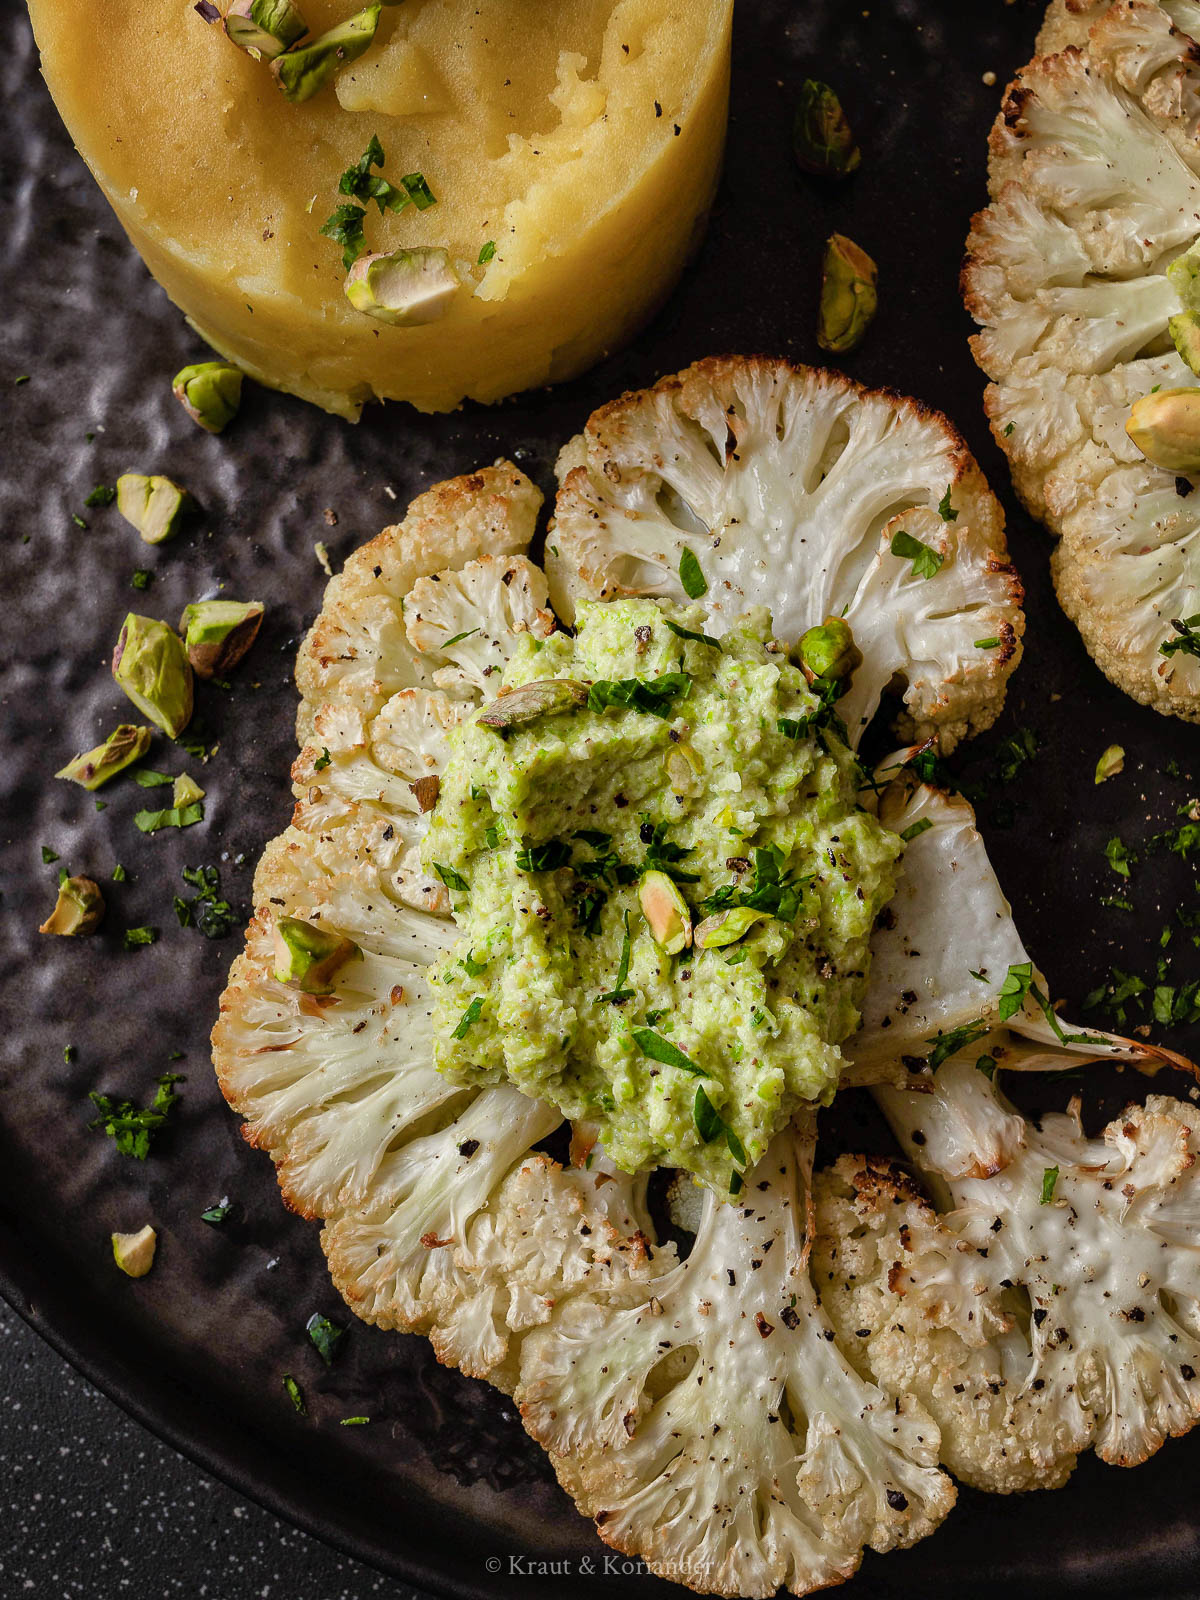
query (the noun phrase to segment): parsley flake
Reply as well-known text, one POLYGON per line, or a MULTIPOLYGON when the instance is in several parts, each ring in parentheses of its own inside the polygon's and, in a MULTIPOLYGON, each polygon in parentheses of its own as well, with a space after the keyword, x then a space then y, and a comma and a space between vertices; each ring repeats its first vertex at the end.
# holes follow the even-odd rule
POLYGON ((642 1053, 649 1058, 663 1064, 674 1066, 693 1075, 704 1075, 704 1070, 693 1063, 685 1053, 660 1034, 648 1028, 632 1029, 632 1038, 642 1053))
POLYGON ((114 1140, 119 1153, 141 1161, 147 1158, 155 1136, 166 1121, 171 1110, 179 1098, 172 1086, 185 1080, 181 1074, 169 1073, 158 1076, 156 1093, 150 1107, 139 1107, 127 1100, 118 1100, 94 1091, 88 1096, 101 1114, 88 1127, 101 1129, 114 1140))
POLYGON ((951 507, 951 495, 952 485, 948 485, 937 507, 939 515, 944 522, 951 523, 958 519, 958 512, 951 507))
POLYGON ((689 547, 684 547, 679 560, 679 576, 682 587, 690 599, 698 599, 707 593, 709 585, 705 578, 698 559, 689 547))
POLYGON ((346 1335, 346 1328, 333 1322, 322 1314, 314 1313, 306 1322, 306 1330, 314 1347, 326 1366, 331 1366, 340 1342, 346 1335))
POLYGON ((483 1006, 483 998, 478 996, 469 1003, 452 1034, 453 1039, 460 1040, 466 1037, 471 1028, 480 1018, 483 1006))
POLYGON ((1045 1205, 1050 1203, 1053 1199, 1060 1172, 1059 1166, 1055 1166, 1044 1169, 1042 1179, 1040 1197, 1040 1204, 1045 1205))
POLYGON ((927 580, 935 576, 944 563, 944 558, 933 548, 900 529, 892 538, 890 545, 891 552, 899 558, 912 561, 911 576, 927 580))

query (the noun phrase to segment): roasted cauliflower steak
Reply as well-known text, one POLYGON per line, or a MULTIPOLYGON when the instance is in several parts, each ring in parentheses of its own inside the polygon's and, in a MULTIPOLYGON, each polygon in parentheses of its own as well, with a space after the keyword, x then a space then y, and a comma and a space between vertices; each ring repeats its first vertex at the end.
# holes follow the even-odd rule
POLYGON ((1186 305, 1167 269, 1200 238, 1200 7, 1192 0, 1121 0, 1109 6, 1054 0, 1038 43, 1039 53, 1011 84, 990 137, 990 205, 973 220, 962 278, 965 305, 981 329, 970 342, 989 381, 984 402, 995 438, 1008 457, 1015 487, 1028 509, 1058 537, 1050 562, 1059 599, 1100 668, 1121 690, 1162 712, 1200 721, 1200 656, 1177 645, 1200 609, 1200 471, 1168 471, 1145 456, 1125 429, 1134 403, 1162 390, 1197 390, 1198 378, 1174 347, 1168 324, 1186 305))
MULTIPOLYGON (((1084 1268, 1135 1223, 1138 1250, 1163 1239, 1179 1260, 1136 1300, 1148 1316, 1119 1349, 1166 1359, 1174 1323, 1193 1338, 1183 1238, 1195 1113, 1152 1100, 1110 1144, 1084 1141, 1070 1118, 1032 1130, 971 1062, 983 1053, 996 1070, 1051 1070, 1109 1055, 1152 1069, 1163 1053, 1060 1023, 1018 935, 967 803, 918 781, 910 747, 883 761, 868 791, 887 827, 911 835, 900 891, 873 941, 875 965, 846 1080, 871 1085, 932 1187, 938 1210, 888 1162, 863 1158, 812 1181, 815 1124, 806 1117, 778 1134, 734 1201, 691 1194, 686 1252, 656 1228, 644 1174, 627 1175, 577 1126, 567 1166, 547 1152, 560 1115, 505 1083, 465 1088, 434 1069, 428 968, 456 942, 446 885, 423 875, 418 849, 436 803, 450 730, 493 700, 501 667, 524 632, 543 638, 581 597, 697 588, 715 638, 744 607, 768 600, 784 638, 845 609, 863 653, 846 717, 854 745, 889 687, 903 688, 902 729, 951 743, 993 720, 1021 643, 1020 587, 1007 561, 998 507, 949 424, 911 403, 780 362, 726 360, 702 364, 601 411, 565 452, 545 578, 529 554, 541 497, 508 461, 429 489, 334 577, 297 663, 301 700, 293 821, 261 857, 245 948, 234 963, 212 1039, 218 1080, 250 1144, 270 1154, 286 1204, 318 1220, 333 1281, 359 1317, 382 1327, 428 1335, 439 1358, 512 1394, 564 1486, 610 1545, 703 1592, 752 1596, 808 1592, 850 1576, 865 1551, 909 1545, 935 1528, 955 1499, 946 1471, 1002 1490, 1061 1480, 1083 1447, 1132 1461, 1192 1419, 1190 1378, 1151 1372, 1137 1416, 1125 1352, 1104 1366, 1105 1335, 1084 1268), (992 1266, 972 1276, 995 1207, 968 1184, 1024 1183, 1056 1151, 1066 1199, 1104 1189, 1086 1247, 1051 1235, 1065 1224, 1026 1206, 1049 1258, 1058 1253, 1088 1356, 1042 1347, 992 1266), (272 948, 276 924, 290 916, 336 932, 360 950, 320 994, 277 980, 272 948), (891 547, 900 528, 927 550, 923 576, 891 547), (973 642, 984 631, 1006 641, 985 663, 973 642), (1017 1375, 1045 1376, 1018 1404, 1017 1375), (1064 1392, 1075 1370, 1088 1374, 1072 1406, 1064 1392), (901 1296, 924 1313, 898 1325, 901 1296), (944 1209, 959 1191, 976 1209, 944 1209), (1103 1403, 1111 1372, 1120 1403, 1103 1403)), ((1021 1261, 1015 1241, 1011 1281, 1043 1290, 1021 1261)))

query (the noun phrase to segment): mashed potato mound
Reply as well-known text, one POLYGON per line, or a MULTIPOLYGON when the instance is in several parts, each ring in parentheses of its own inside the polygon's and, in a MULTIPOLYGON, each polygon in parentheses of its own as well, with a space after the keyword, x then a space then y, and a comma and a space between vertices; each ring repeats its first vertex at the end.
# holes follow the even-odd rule
MULTIPOLYGON (((486 401, 577 374, 630 336, 664 298, 681 269, 715 189, 726 121, 732 0, 562 0, 547 10, 536 0, 415 0, 383 9, 375 43, 324 90, 301 105, 287 102, 264 62, 254 60, 181 0, 29 0, 44 74, 73 139, 151 271, 204 339, 255 378, 353 419, 370 399, 404 399, 424 410, 448 410, 466 398, 486 401), (443 246, 465 279, 443 318, 422 327, 390 327, 357 311, 344 299, 341 250, 318 230, 340 202, 339 175, 358 161, 374 134, 385 149, 387 179, 421 171, 438 203, 381 216, 372 204, 365 231, 369 251, 443 246)), ((302 0, 310 31, 318 34, 354 13, 354 0, 302 0)))

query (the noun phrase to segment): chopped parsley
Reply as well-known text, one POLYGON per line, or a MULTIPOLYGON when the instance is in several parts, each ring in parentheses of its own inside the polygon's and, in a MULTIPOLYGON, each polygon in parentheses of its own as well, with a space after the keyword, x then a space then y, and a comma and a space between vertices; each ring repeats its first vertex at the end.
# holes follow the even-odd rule
POLYGON ((175 899, 175 907, 181 926, 193 926, 207 939, 220 939, 228 936, 234 925, 234 913, 229 901, 220 896, 220 873, 215 864, 182 869, 182 878, 198 892, 191 900, 175 899))
POLYGON ((121 863, 116 863, 111 876, 113 882, 124 882, 127 878, 127 871, 121 863))
POLYGON ((342 1427, 369 1424, 370 1418, 366 1416, 351 1416, 339 1420, 342 1427))
POLYGON ((135 813, 134 822, 139 830, 146 833, 152 833, 165 828, 181 828, 193 825, 203 820, 205 814, 203 802, 197 801, 181 807, 171 807, 156 811, 150 810, 142 810, 135 813))
POLYGON ((932 828, 932 821, 928 818, 922 818, 913 823, 902 831, 899 836, 903 842, 909 842, 924 832, 932 828))
POLYGON ((1142 978, 1114 966, 1109 980, 1090 992, 1084 999, 1082 1003, 1085 1010, 1104 1009, 1121 1025, 1127 1021, 1127 1006, 1134 1005, 1139 1010, 1144 1003, 1143 997, 1148 987, 1142 978))
POLYGON ((1088 1042, 1090 1036, 1086 1034, 1066 1034, 1048 998, 1035 981, 1032 961, 1010 966, 1000 992, 998 1011, 999 1021, 1007 1021, 1023 1008, 1027 997, 1032 999, 1039 1008, 1058 1040, 1062 1044, 1088 1042))
POLYGON ((624 914, 624 929, 616 981, 613 990, 598 996, 599 1003, 609 1002, 617 1006, 633 996, 634 990, 626 987, 631 957, 631 937, 629 927, 629 914, 627 910, 624 914))
POLYGON ((736 1162, 743 1168, 746 1164, 746 1154, 740 1139, 712 1104, 703 1087, 698 1085, 693 1108, 694 1120, 698 1134, 708 1144, 723 1134, 730 1152, 736 1162))
POLYGON ((479 632, 480 628, 476 627, 456 634, 442 643, 438 648, 444 652, 454 645, 459 643, 479 632))
POLYGON ((116 497, 116 488, 102 484, 97 484, 86 497, 84 503, 87 508, 104 507, 111 505, 116 497))
POLYGON ((487 971, 487 963, 477 961, 474 957, 473 952, 468 952, 467 957, 456 964, 470 977, 480 976, 487 971))
POLYGON ((200 1214, 200 1220, 209 1225, 215 1227, 223 1225, 232 1210, 232 1204, 228 1196, 223 1196, 219 1202, 215 1202, 200 1214))
POLYGON ((587 707, 591 712, 602 713, 610 707, 631 708, 665 719, 671 717, 670 702, 678 698, 686 698, 690 693, 692 681, 689 675, 683 672, 675 672, 661 675, 654 679, 599 680, 591 684, 588 691, 587 707))
POLYGON ((456 1039, 464 1039, 471 1028, 480 1018, 483 1006, 483 998, 478 996, 470 1002, 453 1032, 452 1037, 456 1039))
POLYGON ((327 747, 323 747, 321 756, 318 757, 313 761, 314 771, 323 771, 330 765, 332 759, 329 751, 327 747))
POLYGON ((485 265, 493 259, 496 253, 496 246, 494 241, 488 240, 481 248, 478 258, 478 265, 485 265))
POLYGON ((1010 437, 1014 431, 1015 427, 1015 422, 1010 421, 1003 430, 1004 437, 1010 437))
POLYGON ((930 546, 900 529, 892 538, 890 545, 891 552, 899 558, 912 561, 911 576, 927 580, 935 576, 943 564, 944 558, 930 546))
POLYGON ((986 638, 974 641, 974 647, 980 649, 989 649, 998 647, 1000 644, 1000 640, 998 636, 991 636, 986 638))
POLYGON ((681 585, 690 599, 698 599, 707 593, 709 587, 697 558, 689 547, 684 547, 681 554, 678 568, 681 585))
POLYGON ((130 584, 136 590, 144 591, 149 588, 153 580, 153 573, 146 569, 136 569, 131 573, 130 584))
POLYGON ((343 265, 348 271, 366 248, 364 224, 366 219, 366 209, 357 205, 339 205, 318 231, 322 234, 343 248, 343 265))
POLYGON ((570 846, 561 840, 552 839, 539 844, 528 845, 517 851, 514 858, 516 867, 521 871, 531 873, 554 871, 567 864, 570 858, 570 846))
POLYGON ((932 1047, 926 1062, 930 1070, 935 1071, 951 1056, 967 1046, 976 1042, 988 1032, 988 1026, 982 1016, 945 1033, 940 1032, 925 1042, 932 1047))
MULTIPOLYGON (((655 870, 664 872, 675 881, 681 883, 691 883, 699 881, 698 875, 681 870, 678 863, 691 852, 690 848, 677 845, 668 839, 669 824, 665 822, 653 824, 647 818, 642 822, 640 836, 647 849, 642 870, 655 870)), ((618 869, 618 882, 623 880, 618 869)))
POLYGON ((1129 880, 1131 865, 1135 863, 1137 858, 1127 848, 1118 835, 1108 839, 1104 852, 1107 860, 1113 871, 1125 879, 1129 880))
POLYGON ((607 893, 596 885, 579 885, 574 897, 573 906, 578 926, 586 938, 594 937, 599 933, 602 911, 608 899, 607 893))
POLYGON ((703 1075, 703 1069, 695 1065, 685 1053, 660 1034, 649 1028, 632 1029, 632 1038, 642 1053, 649 1058, 662 1064, 671 1065, 694 1075, 703 1075))
POLYGON ((1040 1204, 1045 1205, 1050 1203, 1054 1196, 1056 1186, 1059 1178, 1060 1170, 1058 1166, 1044 1169, 1042 1177, 1040 1196, 1040 1204))
POLYGON ((308 1414, 302 1390, 292 1374, 284 1374, 282 1378, 282 1385, 296 1411, 301 1414, 308 1414))
POLYGON ((710 647, 720 650, 721 646, 718 639, 703 633, 688 629, 668 619, 666 623, 667 629, 676 636, 688 640, 704 644, 710 647))
POLYGON ((755 848, 752 853, 753 872, 750 889, 740 890, 736 884, 723 886, 700 902, 698 910, 705 916, 734 906, 742 906, 762 911, 783 921, 793 922, 800 909, 802 892, 812 880, 811 876, 798 879, 785 870, 785 856, 778 846, 770 845, 763 848, 755 848))
POLYGON ((157 941, 158 933, 156 928, 149 926, 125 928, 123 936, 123 945, 127 952, 139 947, 152 945, 157 941))
POLYGON ((1099 903, 1102 908, 1115 909, 1131 912, 1135 909, 1132 902, 1119 896, 1107 896, 1100 899, 1099 903))
POLYGON ((314 1313, 306 1322, 306 1330, 314 1347, 326 1366, 331 1366, 340 1342, 346 1335, 346 1328, 333 1322, 322 1314, 314 1313))
POLYGON ((44 845, 40 847, 43 864, 52 864, 60 859, 59 855, 49 847, 44 845))
POLYGON ((958 512, 951 507, 951 495, 952 485, 948 485, 938 505, 938 513, 944 522, 950 523, 958 520, 958 512))
POLYGON ((1164 641, 1159 647, 1159 653, 1168 658, 1178 653, 1200 657, 1200 614, 1196 614, 1184 619, 1171 619, 1170 624, 1175 633, 1175 637, 1164 641))
POLYGON ((140 787, 149 788, 174 784, 174 776, 148 769, 138 769, 133 774, 135 781, 140 787))
POLYGON ((171 1110, 179 1098, 174 1089, 174 1084, 185 1080, 181 1074, 168 1073, 158 1076, 156 1093, 150 1107, 139 1107, 129 1101, 115 1099, 94 1091, 88 1096, 101 1114, 88 1125, 92 1128, 102 1128, 106 1135, 114 1140, 119 1153, 141 1161, 147 1158, 155 1136, 166 1121, 171 1110))
POLYGON ((449 889, 456 892, 469 892, 469 886, 465 878, 453 868, 438 862, 434 862, 434 870, 445 886, 449 889))

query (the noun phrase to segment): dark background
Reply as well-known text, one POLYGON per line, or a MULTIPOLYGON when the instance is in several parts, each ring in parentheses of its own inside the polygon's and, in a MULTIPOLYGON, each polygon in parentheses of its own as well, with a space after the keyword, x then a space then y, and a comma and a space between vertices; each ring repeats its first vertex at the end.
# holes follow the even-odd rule
MULTIPOLYGON (((595 1557, 601 1546, 565 1502, 502 1396, 438 1367, 425 1342, 355 1326, 328 1373, 303 1336, 311 1311, 346 1319, 327 1280, 314 1228, 283 1212, 265 1158, 248 1152, 210 1077, 205 1041, 236 938, 212 944, 174 922, 182 866, 216 862, 226 891, 244 912, 254 859, 289 814, 293 651, 324 589, 312 544, 324 539, 336 563, 431 482, 509 452, 549 490, 556 449, 600 401, 714 351, 764 351, 812 361, 821 244, 832 227, 850 234, 879 261, 881 310, 864 347, 843 364, 859 380, 893 385, 949 412, 966 435, 1009 511, 1011 548, 1028 586, 1028 649, 1001 726, 982 743, 977 771, 1022 727, 1034 730, 1039 752, 982 810, 982 826, 1029 947, 1073 1012, 1114 964, 1152 979, 1164 917, 1196 896, 1190 863, 1148 852, 1127 886, 1103 858, 1113 833, 1137 849, 1191 795, 1197 733, 1125 701, 1094 669, 1054 602, 1046 570, 1047 536, 1020 513, 984 423, 955 280, 969 213, 984 202, 985 138, 1005 79, 1029 55, 1041 5, 964 0, 857 5, 739 0, 728 166, 708 237, 679 291, 639 342, 581 381, 495 408, 429 418, 392 406, 353 428, 249 384, 239 420, 218 440, 194 430, 168 392, 174 370, 205 353, 141 267, 77 157, 41 85, 23 8, 0 0, 0 271, 0 581, 7 611, 0 665, 0 1287, 19 1315, 132 1412, 241 1490, 399 1575, 473 1595, 514 1592, 484 1567, 492 1552, 595 1557), (193 771, 209 793, 205 823, 184 833, 144 837, 131 824, 147 794, 126 781, 103 792, 108 808, 48 775, 124 714, 105 664, 126 608, 169 618, 217 588, 269 604, 264 633, 229 694, 204 690, 198 718, 221 748, 204 767, 157 742, 154 764, 193 771), (861 173, 833 190, 796 175, 789 153, 790 115, 807 71, 838 85, 865 152, 861 173), (88 490, 128 469, 164 471, 191 487, 206 510, 193 532, 161 549, 145 548, 112 511, 83 509, 88 490), (92 1088, 144 1101, 169 1065, 188 1075, 174 1125, 144 1165, 123 1159, 88 1124, 92 1088), (103 881, 111 908, 103 931, 87 943, 38 941, 60 863, 103 881), (151 1218, 162 1235, 154 1273, 132 1284, 113 1270, 107 1235, 151 1218), (1091 772, 1109 742, 1127 748, 1126 773, 1097 789, 1091 772), (125 953, 120 930, 147 923, 161 930, 154 947, 125 953), (223 1230, 205 1227, 198 1214, 225 1194, 236 1206, 223 1230), (296 1416, 280 1386, 285 1371, 302 1382, 309 1414, 296 1416), (130 589, 135 566, 154 571, 149 591, 130 589), (362 1413, 371 1426, 341 1430, 340 1417, 362 1413), (1114 894, 1131 899, 1133 913, 1102 905, 1114 894)), ((248 1505, 125 1419, 8 1312, 0 1318, 1 1595, 289 1595, 299 1600, 409 1594, 248 1505)), ((872 1597, 1004 1592, 1191 1594, 1200 1542, 1195 1441, 1170 1446, 1133 1478, 1086 1461, 1067 1490, 1019 1502, 964 1495, 946 1527, 910 1553, 868 1559, 852 1593, 872 1597)), ((876 1138, 862 1101, 845 1096, 840 1137, 876 1138)), ((1200 975, 1190 935, 1176 934, 1174 982, 1200 975)), ((604 1593, 666 1593, 651 1580, 610 1579, 604 1593)), ((538 1592, 573 1596, 593 1584, 546 1578, 538 1592)), ((1159 1032, 1175 1048, 1195 1048, 1195 1031, 1159 1032)))

